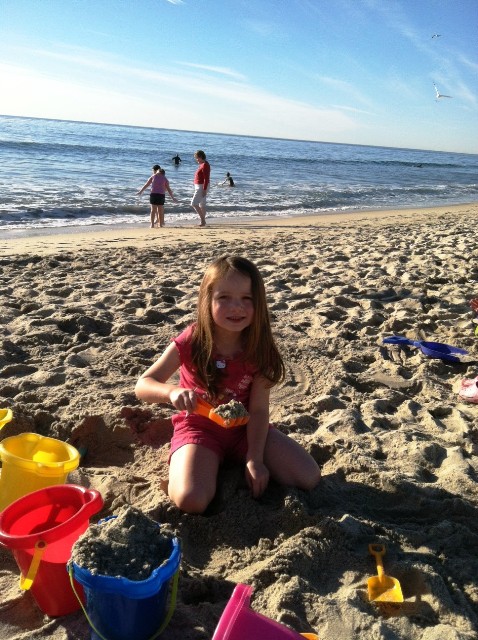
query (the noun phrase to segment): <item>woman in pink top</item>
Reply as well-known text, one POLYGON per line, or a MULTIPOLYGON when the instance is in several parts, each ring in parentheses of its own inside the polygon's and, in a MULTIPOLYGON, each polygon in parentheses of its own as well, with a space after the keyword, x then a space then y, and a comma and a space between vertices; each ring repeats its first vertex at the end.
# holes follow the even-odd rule
POLYGON ((206 226, 206 198, 210 177, 210 166, 206 158, 205 152, 201 150, 197 150, 194 155, 195 158, 199 166, 195 173, 194 180, 195 192, 190 204, 200 217, 200 226, 206 226))
POLYGON ((161 227, 165 226, 164 215, 165 192, 167 190, 174 203, 176 200, 170 188, 169 183, 165 176, 165 170, 161 169, 160 165, 154 165, 152 175, 141 189, 137 193, 137 195, 141 195, 145 189, 151 186, 150 198, 151 212, 151 229, 157 224, 161 227))

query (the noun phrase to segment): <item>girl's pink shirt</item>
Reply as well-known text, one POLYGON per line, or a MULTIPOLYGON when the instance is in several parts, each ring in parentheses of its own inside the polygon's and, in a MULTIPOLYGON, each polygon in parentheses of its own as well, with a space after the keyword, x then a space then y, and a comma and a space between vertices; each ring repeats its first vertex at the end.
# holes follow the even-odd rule
MULTIPOLYGON (((233 399, 244 404, 247 410, 252 383, 257 372, 256 367, 240 356, 232 359, 217 357, 216 366, 223 371, 220 394, 213 404, 217 405, 229 402, 233 399)), ((195 376, 195 372, 192 361, 191 341, 194 325, 190 325, 174 340, 180 356, 180 387, 196 389, 197 394, 207 399, 207 393, 195 376)))
POLYGON ((165 194, 166 190, 166 186, 168 182, 167 178, 163 175, 158 173, 152 176, 151 189, 151 193, 156 194, 165 194))

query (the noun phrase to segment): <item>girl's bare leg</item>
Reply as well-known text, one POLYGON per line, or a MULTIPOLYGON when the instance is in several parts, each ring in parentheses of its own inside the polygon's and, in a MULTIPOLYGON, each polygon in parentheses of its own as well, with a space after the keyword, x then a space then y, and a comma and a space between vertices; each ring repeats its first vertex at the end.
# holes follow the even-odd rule
POLYGON ((159 205, 158 208, 158 223, 160 227, 163 227, 165 225, 164 216, 164 207, 163 205, 159 205))
POLYGON ((276 429, 270 429, 268 433, 264 454, 264 462, 269 470, 271 477, 281 484, 296 487, 305 490, 313 489, 319 482, 321 475, 319 466, 312 457, 296 442, 291 438, 282 433, 276 429))
POLYGON ((160 212, 159 214, 160 205, 151 205, 151 227, 152 229, 155 225, 160 223, 160 212))
POLYGON ((170 461, 168 493, 172 501, 183 511, 190 513, 203 513, 216 493, 217 474, 219 467, 219 458, 214 452, 200 445, 192 444, 186 444, 174 452, 170 461))

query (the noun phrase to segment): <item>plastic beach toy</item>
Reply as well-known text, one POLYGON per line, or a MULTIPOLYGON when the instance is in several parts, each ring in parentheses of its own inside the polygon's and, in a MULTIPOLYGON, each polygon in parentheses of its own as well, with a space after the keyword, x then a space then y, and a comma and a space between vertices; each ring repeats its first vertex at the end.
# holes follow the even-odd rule
POLYGON ((0 430, 9 422, 12 420, 13 416, 11 409, 6 408, 8 409, 0 409, 0 430))
POLYGON ((253 590, 250 586, 243 584, 238 584, 225 608, 214 633, 212 640, 302 640, 306 638, 310 640, 319 640, 317 635, 311 633, 301 634, 263 615, 253 611, 248 604, 253 590))
POLYGON ((390 344, 406 346, 406 345, 418 347, 427 356, 431 358, 441 359, 446 361, 455 362, 461 362, 463 356, 468 355, 468 351, 446 344, 437 342, 421 341, 412 340, 402 336, 393 336, 382 339, 384 344, 390 344))
POLYGON ((385 574, 382 559, 385 554, 385 546, 381 544, 369 544, 369 553, 375 557, 377 566, 377 576, 369 578, 367 582, 368 590, 369 600, 378 603, 403 602, 403 596, 400 583, 397 579, 385 574))
POLYGON ((12 436, 4 439, 0 443, 0 459, 2 463, 2 471, 0 479, 0 511, 13 501, 31 492, 48 486, 64 484, 69 473, 79 466, 79 453, 73 446, 62 441, 34 433, 23 433, 16 436, 12 436))
MULTIPOLYGON (((86 596, 86 606, 83 610, 92 629, 91 640, 150 640, 159 637, 169 622, 173 614, 176 602, 181 554, 180 541, 174 537, 169 542, 169 557, 158 567, 154 569, 149 577, 143 580, 133 580, 120 576, 109 576, 90 572, 88 568, 78 566, 74 561, 70 561, 69 568, 70 577, 81 584, 86 596), (168 595, 170 602, 167 608, 168 595)), ((99 522, 99 525, 117 516, 111 516, 99 522)))
POLYGON ((5 508, 0 515, 0 542, 11 550, 21 573, 20 586, 21 590, 30 590, 40 609, 50 617, 66 615, 80 609, 80 604, 72 589, 66 567, 71 554, 72 546, 89 525, 89 518, 101 509, 103 501, 98 491, 71 484, 51 486, 29 493, 15 501, 5 508))
POLYGON ((465 379, 461 381, 460 389, 458 394, 464 401, 472 403, 478 404, 478 375, 473 379, 465 379))
POLYGON ((225 428, 231 428, 247 424, 249 417, 248 415, 240 418, 228 419, 222 417, 214 411, 218 408, 199 397, 198 396, 196 407, 194 413, 204 416, 215 422, 217 424, 225 428))

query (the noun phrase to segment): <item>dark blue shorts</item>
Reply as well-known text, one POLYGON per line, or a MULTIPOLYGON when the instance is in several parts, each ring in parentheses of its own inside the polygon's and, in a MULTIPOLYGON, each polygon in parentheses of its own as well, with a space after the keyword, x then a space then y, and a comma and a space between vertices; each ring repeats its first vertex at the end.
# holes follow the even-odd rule
POLYGON ((165 194, 154 193, 150 193, 150 204, 155 205, 164 205, 165 201, 165 194))

